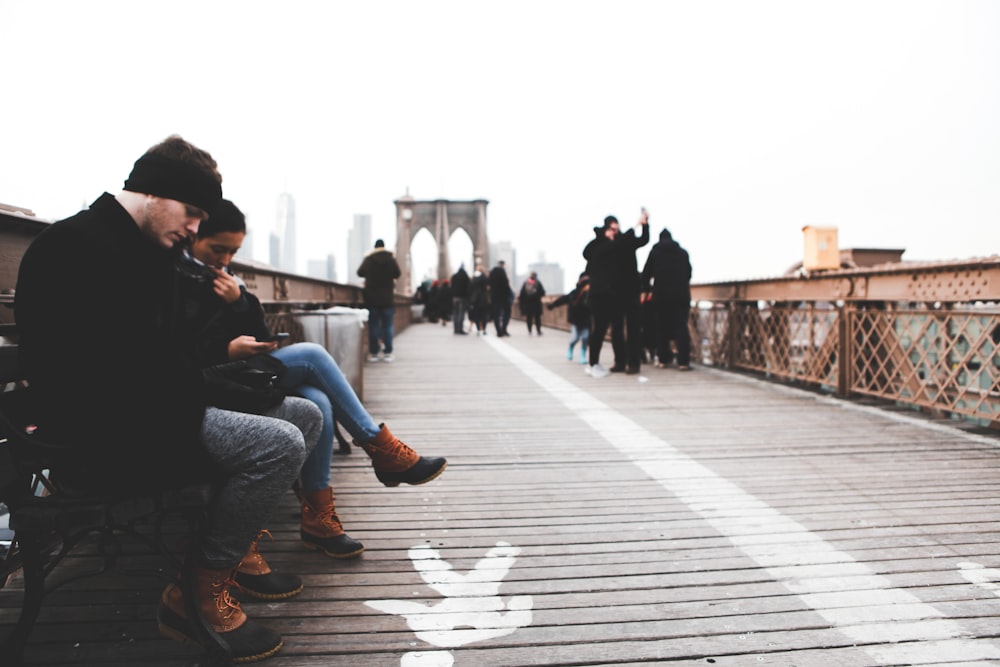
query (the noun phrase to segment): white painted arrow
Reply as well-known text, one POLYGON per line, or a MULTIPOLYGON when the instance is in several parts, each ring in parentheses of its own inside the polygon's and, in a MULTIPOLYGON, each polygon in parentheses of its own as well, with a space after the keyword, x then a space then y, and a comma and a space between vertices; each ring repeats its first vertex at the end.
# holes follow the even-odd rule
POLYGON ((520 549, 505 542, 498 542, 466 575, 455 571, 450 563, 442 559, 437 551, 425 545, 412 547, 407 554, 427 585, 442 595, 444 599, 436 603, 424 603, 407 600, 375 600, 365 602, 369 607, 388 613, 403 616, 418 638, 434 646, 453 647, 507 635, 532 623, 532 596, 512 596, 506 604, 499 595, 500 583, 515 562, 520 549))

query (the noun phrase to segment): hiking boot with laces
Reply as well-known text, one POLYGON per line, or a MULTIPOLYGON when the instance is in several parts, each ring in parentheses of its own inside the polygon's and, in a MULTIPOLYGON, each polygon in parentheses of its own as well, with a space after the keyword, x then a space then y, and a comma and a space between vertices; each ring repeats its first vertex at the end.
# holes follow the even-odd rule
POLYGON ((272 537, 267 530, 260 532, 251 544, 249 551, 237 567, 234 579, 239 589, 240 594, 260 600, 277 600, 293 597, 303 590, 303 583, 297 575, 274 572, 258 549, 258 543, 262 536, 272 537))
POLYGON ((355 444, 363 449, 371 459, 376 476, 384 486, 394 487, 402 483, 417 485, 427 483, 440 475, 448 464, 444 457, 427 458, 419 455, 411 448, 394 436, 384 424, 380 424, 380 431, 374 438, 365 443, 355 441, 355 444))
POLYGON ((356 557, 364 551, 364 545, 346 534, 334 508, 334 497, 332 488, 328 487, 319 491, 301 494, 302 510, 300 537, 306 548, 323 552, 329 557, 343 559, 356 557))
MULTIPOLYGON (((279 651, 284 642, 280 634, 261 625, 246 616, 240 607, 240 603, 232 598, 229 591, 235 583, 232 578, 233 570, 215 570, 195 567, 193 587, 198 606, 207 623, 228 644, 234 663, 248 663, 266 659, 279 651)), ((179 585, 171 582, 163 592, 157 611, 158 628, 161 634, 172 639, 201 645, 199 634, 187 616, 183 591, 179 585)))

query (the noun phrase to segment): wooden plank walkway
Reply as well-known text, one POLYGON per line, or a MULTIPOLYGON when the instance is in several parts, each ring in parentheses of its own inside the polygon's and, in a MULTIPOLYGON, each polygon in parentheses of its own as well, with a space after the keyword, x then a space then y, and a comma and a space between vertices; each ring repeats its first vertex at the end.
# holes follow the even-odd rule
MULTIPOLYGON (((553 330, 529 338, 519 324, 508 339, 455 336, 436 324, 413 325, 397 338, 395 364, 368 364, 365 378, 366 406, 422 453, 447 455, 450 467, 441 478, 423 487, 387 489, 378 484, 360 452, 335 460, 338 511, 348 531, 368 547, 361 559, 343 562, 326 559, 299 546, 293 496, 277 508, 270 525, 275 540, 262 548, 275 567, 302 573, 307 588, 299 597, 280 603, 246 603, 247 610, 283 632, 287 644, 267 666, 366 665, 416 667, 506 665, 781 665, 792 666, 983 665, 1000 663, 1000 441, 917 416, 855 404, 701 367, 691 373, 645 368, 642 375, 593 379, 564 357, 567 334, 553 330)), ((152 617, 161 581, 119 571, 58 591, 49 598, 27 654, 30 665, 204 665, 199 651, 158 637, 152 617)), ((129 567, 154 566, 155 559, 136 555, 129 567)), ((0 590, 0 604, 9 607, 14 592, 0 590)))

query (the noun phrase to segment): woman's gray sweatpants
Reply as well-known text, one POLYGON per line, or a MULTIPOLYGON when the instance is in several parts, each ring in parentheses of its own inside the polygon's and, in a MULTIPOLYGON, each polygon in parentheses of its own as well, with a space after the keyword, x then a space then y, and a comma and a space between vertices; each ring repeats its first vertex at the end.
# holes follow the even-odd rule
POLYGON ((316 445, 322 425, 322 416, 318 408, 310 401, 296 397, 286 397, 282 404, 262 415, 240 413, 208 407, 201 432, 204 445, 222 473, 223 482, 211 511, 207 533, 201 546, 200 565, 212 569, 233 569, 245 555, 252 541, 266 524, 268 517, 281 495, 288 492, 299 473, 306 457, 316 445))

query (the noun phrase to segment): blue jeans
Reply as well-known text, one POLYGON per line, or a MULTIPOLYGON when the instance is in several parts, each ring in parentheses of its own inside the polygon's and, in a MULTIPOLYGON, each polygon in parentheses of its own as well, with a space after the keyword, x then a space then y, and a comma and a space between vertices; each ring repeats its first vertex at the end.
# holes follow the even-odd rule
POLYGON ((394 320, 394 306, 383 307, 367 306, 369 313, 369 354, 377 355, 379 351, 379 339, 382 339, 385 354, 391 354, 393 350, 394 320))
POLYGON ((506 334, 505 304, 497 302, 491 302, 491 317, 493 321, 497 336, 502 336, 506 334))
POLYGON ((333 450, 334 421, 340 422, 352 438, 361 442, 367 442, 376 436, 381 430, 365 409, 333 357, 320 345, 313 343, 297 343, 279 349, 271 353, 289 368, 280 383, 283 388, 316 404, 322 414, 323 420, 318 442, 303 464, 300 479, 306 494, 330 487, 330 469, 333 450))
POLYGON ((585 351, 589 343, 589 336, 590 332, 588 327, 580 327, 571 324, 570 331, 571 335, 571 339, 569 343, 569 347, 571 352, 577 342, 581 342, 581 348, 585 351))
POLYGON ((459 333, 464 332, 464 322, 468 306, 468 298, 455 297, 453 300, 453 308, 452 313, 454 329, 454 333, 459 333))

